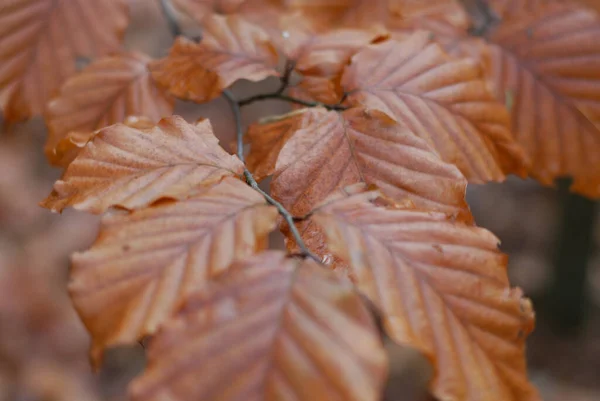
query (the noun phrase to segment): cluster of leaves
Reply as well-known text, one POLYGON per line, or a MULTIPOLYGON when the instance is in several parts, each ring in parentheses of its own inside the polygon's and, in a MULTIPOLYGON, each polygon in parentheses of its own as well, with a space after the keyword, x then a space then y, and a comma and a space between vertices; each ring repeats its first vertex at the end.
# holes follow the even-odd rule
POLYGON ((549 186, 557 176, 572 175, 575 191, 594 197, 600 196, 600 119, 599 15, 574 3, 549 0, 485 1, 486 21, 473 23, 459 0, 351 0, 335 2, 260 0, 173 0, 173 5, 194 17, 203 26, 202 39, 177 38, 167 58, 154 61, 141 54, 120 52, 97 60, 74 75, 77 57, 107 54, 116 49, 127 20, 125 0, 10 0, 0 8, 0 99, 8 122, 43 113, 50 132, 45 150, 51 162, 67 168, 43 206, 58 212, 68 207, 104 215, 100 235, 90 250, 74 255, 70 295, 93 340, 91 359, 99 365, 104 348, 139 341, 151 335, 148 370, 130 386, 133 400, 281 399, 286 400, 378 400, 386 374, 386 357, 372 311, 376 311, 388 336, 399 343, 417 348, 431 360, 436 372, 430 388, 439 400, 533 400, 539 397, 527 380, 523 346, 535 319, 530 302, 508 283, 505 256, 497 250, 498 239, 484 229, 476 227, 464 197, 467 184, 504 180, 507 174, 531 175, 549 186), (201 103, 221 96, 229 101, 237 127, 237 157, 222 150, 208 120, 191 124, 172 114, 174 97, 201 103), (295 103, 294 112, 257 121, 244 133, 239 108, 267 98, 295 103), (237 100, 227 88, 240 79, 259 81, 274 76, 282 79, 279 90, 237 100), (268 251, 267 236, 278 226, 287 238, 288 252, 268 251), (270 194, 260 189, 256 181, 272 175, 270 194))

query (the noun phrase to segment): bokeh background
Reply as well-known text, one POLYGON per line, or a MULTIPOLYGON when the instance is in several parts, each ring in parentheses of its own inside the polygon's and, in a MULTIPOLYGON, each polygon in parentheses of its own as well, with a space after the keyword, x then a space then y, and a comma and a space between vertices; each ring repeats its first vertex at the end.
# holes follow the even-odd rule
MULTIPOLYGON (((141 346, 111 350, 104 366, 97 374, 92 373, 87 358, 89 338, 72 307, 66 291, 70 253, 87 248, 96 237, 98 218, 69 210, 59 217, 37 206, 48 193, 61 172, 48 166, 42 152, 46 133, 42 120, 35 120, 0 131, 0 401, 125 401, 128 381, 144 368, 144 354, 141 346)), ((502 240, 502 249, 510 255, 509 273, 514 285, 521 286, 534 301, 538 319, 537 327, 527 344, 531 376, 547 401, 600 401, 600 210, 595 203, 567 193, 568 182, 560 182, 555 189, 544 188, 529 180, 511 179, 502 185, 469 186, 468 199, 478 224, 493 231, 502 240)), ((158 0, 131 0, 132 21, 126 36, 126 47, 158 57, 165 55, 172 41, 166 22, 162 16, 158 0)), ((392 368, 385 400, 428 400, 423 389, 431 372, 417 354, 389 344, 392 368)), ((230 147, 234 125, 224 100, 216 100, 208 105, 177 104, 176 112, 192 122, 201 116, 210 118, 224 146, 230 147)), ((243 116, 276 114, 287 111, 287 105, 275 102, 266 102, 245 108, 243 116)), ((257 85, 246 83, 236 84, 234 91, 245 94, 268 90, 267 86, 277 87, 277 81, 257 85)), ((581 0, 599 9, 600 0, 581 0)))

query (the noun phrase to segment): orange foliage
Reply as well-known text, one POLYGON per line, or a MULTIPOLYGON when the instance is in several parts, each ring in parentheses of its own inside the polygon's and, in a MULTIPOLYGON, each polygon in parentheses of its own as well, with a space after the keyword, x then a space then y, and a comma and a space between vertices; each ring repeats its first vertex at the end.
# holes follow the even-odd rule
POLYGON ((70 297, 92 337, 92 359, 99 364, 105 348, 151 337, 148 368, 130 387, 133 400, 379 400, 387 369, 379 331, 371 313, 381 316, 384 331, 396 342, 417 349, 428 357, 435 371, 430 391, 442 401, 526 401, 539 398, 527 377, 523 345, 535 322, 531 303, 507 281, 506 256, 499 251, 495 235, 475 226, 465 198, 466 184, 505 180, 507 175, 532 176, 549 186, 557 176, 574 176, 574 191, 600 198, 600 18, 596 12, 573 2, 492 0, 482 3, 500 20, 486 25, 472 19, 458 0, 173 0, 174 9, 190 15, 202 28, 201 38, 177 37, 167 57, 153 61, 143 54, 122 51, 97 59, 76 74, 77 57, 103 56, 117 49, 128 17, 124 1, 7 0, 0 8, 0 103, 9 122, 43 113, 49 129, 46 153, 51 162, 67 168, 42 206, 58 212, 68 207, 104 215, 99 236, 89 251, 74 254, 70 297), (226 99, 236 128, 237 156, 221 148, 208 119, 192 124, 172 114, 174 97, 222 108, 226 99), (295 111, 253 120, 245 133, 240 109, 267 98, 295 104, 295 111), (239 80, 257 81, 280 79, 279 89, 241 99, 231 89, 239 80), (288 252, 268 250, 267 236, 278 226, 287 238, 288 252), (270 192, 262 189, 256 181, 272 176, 270 192))

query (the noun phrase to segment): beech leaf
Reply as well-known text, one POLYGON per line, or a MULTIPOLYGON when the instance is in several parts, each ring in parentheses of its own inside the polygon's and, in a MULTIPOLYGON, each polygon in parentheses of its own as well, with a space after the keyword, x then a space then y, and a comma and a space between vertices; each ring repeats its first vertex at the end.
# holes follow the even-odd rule
POLYGON ((263 253, 236 264, 204 289, 190 296, 177 314, 151 341, 148 352, 149 364, 144 374, 132 383, 130 391, 133 401, 158 401, 267 400, 312 401, 319 400, 378 401, 386 375, 386 357, 379 334, 369 312, 351 286, 339 279, 336 274, 309 260, 286 259, 284 253, 272 251, 263 253))
POLYGON ((77 143, 85 143, 94 131, 116 123, 123 122, 129 116, 143 116, 155 122, 161 118, 172 114, 174 99, 154 84, 147 69, 150 58, 140 53, 125 53, 101 59, 92 63, 81 72, 65 82, 61 88, 59 95, 48 104, 45 115, 49 131, 45 152, 52 163, 65 166, 72 161, 73 155, 66 149, 58 149, 59 143, 69 136, 77 138, 77 143))
POLYGON ((492 81, 498 99, 507 103, 512 114, 513 130, 517 139, 532 160, 532 175, 546 185, 552 185, 555 178, 562 176, 572 176, 574 180, 572 189, 582 194, 596 198, 600 196, 600 43, 597 39, 600 34, 600 18, 596 12, 577 5, 552 5, 504 22, 489 35, 489 76, 492 81))
POLYGON ((415 135, 407 128, 399 124, 380 111, 355 108, 339 113, 321 108, 311 108, 274 123, 253 126, 250 130, 251 149, 248 159, 250 168, 260 168, 260 177, 274 171, 271 187, 273 196, 284 204, 294 215, 301 216, 307 213, 337 188, 359 182, 379 185, 389 197, 400 200, 407 198, 421 206, 443 211, 470 221, 471 216, 465 200, 466 180, 456 167, 442 161, 425 141, 415 135), (265 149, 270 149, 270 157, 262 157, 265 149), (274 153, 279 153, 274 165, 274 153))
POLYGON ((154 332, 174 310, 181 298, 205 285, 208 279, 225 270, 235 260, 244 258, 265 248, 267 235, 275 228, 278 214, 274 207, 266 205, 264 198, 241 181, 233 178, 227 178, 219 184, 197 195, 178 202, 166 202, 127 214, 120 213, 104 216, 98 238, 89 251, 73 255, 73 267, 69 289, 74 305, 92 337, 91 358, 97 367, 101 361, 104 348, 121 344, 133 343, 154 332))
POLYGON ((179 37, 166 58, 151 63, 150 68, 155 79, 177 97, 201 103, 209 101, 219 96, 223 90, 239 79, 259 81, 271 76, 277 76, 278 55, 266 31, 236 15, 221 16, 213 15, 204 19, 203 39, 199 44, 183 37, 179 37))
POLYGON ((0 9, 0 74, 0 103, 6 120, 13 122, 25 119, 43 112, 47 101, 56 94, 62 82, 77 71, 76 63, 79 57, 92 58, 117 50, 128 22, 128 8, 126 0, 71 0, 67 1, 55 0, 3 0, 0 9))
POLYGON ((229 14, 235 13, 241 4, 242 4, 247 0, 171 0, 176 7, 188 14, 198 22, 202 22, 204 18, 214 13, 229 14))
POLYGON ((482 70, 476 61, 471 59, 456 59, 449 56, 437 44, 433 43, 427 33, 419 32, 401 42, 392 40, 368 46, 353 56, 351 65, 347 68, 342 79, 342 85, 348 96, 346 103, 380 109, 407 126, 416 134, 431 144, 446 162, 457 165, 470 182, 502 181, 509 172, 523 176, 527 173, 525 154, 510 133, 510 118, 502 103, 496 101, 493 94, 487 87, 482 70))
POLYGON ((516 401, 537 400, 537 393, 528 382, 524 355, 525 337, 533 329, 534 315, 530 301, 522 297, 520 289, 510 289, 506 273, 507 256, 497 250, 498 240, 488 231, 454 221, 444 214, 393 203, 381 198, 378 191, 364 192, 364 186, 358 185, 335 194, 312 213, 313 219, 324 229, 331 252, 347 262, 358 288, 381 310, 384 327, 391 338, 403 345, 415 347, 426 355, 434 364, 436 375, 431 385, 434 395, 440 400, 485 401, 516 401))
POLYGON ((525 14, 538 12, 541 8, 550 4, 551 3, 557 3, 557 0, 488 0, 488 4, 495 14, 495 15, 503 20, 509 20, 516 17, 519 17, 525 14))
POLYGON ((239 176, 243 171, 244 165, 237 157, 230 155, 220 147, 208 120, 204 120, 195 125, 189 124, 179 116, 162 119, 153 129, 137 129, 120 123, 98 131, 68 167, 60 181, 56 181, 53 192, 41 205, 54 211, 61 211, 68 206, 94 213, 101 213, 114 206, 128 209, 142 208, 160 199, 183 199, 199 187, 213 184, 228 176, 239 176))

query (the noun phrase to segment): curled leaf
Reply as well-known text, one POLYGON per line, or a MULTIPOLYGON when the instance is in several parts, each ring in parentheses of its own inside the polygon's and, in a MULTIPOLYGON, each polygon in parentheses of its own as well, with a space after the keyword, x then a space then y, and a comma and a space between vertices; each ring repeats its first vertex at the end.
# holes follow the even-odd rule
POLYGON ((50 195, 41 205, 58 213, 68 206, 94 213, 101 213, 112 207, 131 209, 142 208, 160 199, 183 199, 202 186, 207 186, 219 181, 224 177, 240 175, 243 171, 243 164, 237 157, 230 155, 219 146, 209 121, 204 120, 195 125, 189 124, 179 116, 162 119, 153 129, 138 129, 122 124, 113 125, 97 132, 68 167, 61 180, 57 181, 50 195))
POLYGON ((45 150, 47 156, 52 163, 65 166, 72 161, 76 152, 71 152, 74 147, 64 146, 72 143, 76 149, 79 144, 84 144, 94 131, 119 122, 124 122, 128 116, 143 116, 155 122, 171 114, 173 110, 174 100, 154 84, 147 69, 150 58, 140 53, 124 53, 95 61, 78 74, 66 81, 57 97, 50 101, 46 109, 45 117, 49 132, 45 150))
POLYGON ((257 25, 251 23, 236 15, 223 16, 213 15, 204 19, 203 38, 199 44, 183 37, 179 37, 166 58, 151 63, 150 67, 154 79, 177 97, 201 103, 209 101, 220 95, 224 89, 240 79, 259 81, 271 76, 277 76, 278 55, 267 33, 257 25))

